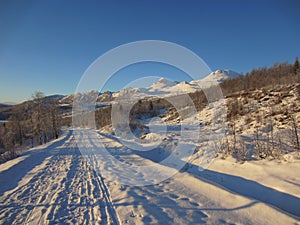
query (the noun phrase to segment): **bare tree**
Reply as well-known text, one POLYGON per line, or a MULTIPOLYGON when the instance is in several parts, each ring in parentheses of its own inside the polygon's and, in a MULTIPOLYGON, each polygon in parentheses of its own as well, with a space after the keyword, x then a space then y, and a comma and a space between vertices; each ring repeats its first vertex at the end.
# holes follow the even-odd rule
POLYGON ((237 149, 237 136, 236 125, 235 120, 233 120, 229 123, 230 133, 232 136, 232 147, 233 153, 236 153, 237 149))
POLYGON ((16 143, 16 133, 14 133, 12 128, 11 124, 4 126, 4 131, 3 129, 1 140, 2 138, 2 143, 4 148, 5 160, 10 159, 17 157, 16 148, 15 149, 16 143))
POLYGON ((231 152, 231 147, 229 138, 229 134, 228 131, 225 131, 224 136, 222 140, 217 140, 219 141, 218 146, 220 146, 219 149, 219 151, 222 155, 222 159, 224 159, 229 155, 230 155, 232 151, 231 152))
POLYGON ((238 142, 239 144, 239 148, 237 152, 237 156, 238 160, 239 160, 243 162, 247 161, 249 153, 249 149, 248 149, 244 140, 240 137, 238 142))
POLYGON ((292 142, 294 146, 295 150, 300 151, 300 147, 299 138, 298 134, 297 123, 296 119, 294 115, 290 114, 289 117, 291 124, 292 135, 291 139, 292 137, 292 142))
POLYGON ((43 103, 42 99, 44 98, 44 93, 39 91, 36 91, 32 96, 35 107, 36 108, 35 112, 33 112, 33 120, 35 127, 35 134, 37 137, 38 145, 41 145, 43 142, 43 129, 42 131, 43 123, 43 103))
POLYGON ((14 139, 17 145, 18 144, 19 146, 23 146, 25 139, 24 123, 25 119, 24 116, 25 116, 23 111, 19 108, 17 107, 13 109, 13 113, 11 117, 9 119, 10 123, 9 124, 11 134, 15 135, 14 136, 14 139))
POLYGON ((57 103, 56 101, 52 103, 50 108, 51 118, 53 134, 53 135, 56 140, 59 136, 60 132, 60 122, 61 120, 60 115, 57 109, 57 103))
POLYGON ((256 126, 255 131, 255 144, 254 149, 256 157, 259 157, 257 158, 263 159, 267 157, 266 151, 265 144, 262 139, 262 134, 259 128, 259 126, 256 126))

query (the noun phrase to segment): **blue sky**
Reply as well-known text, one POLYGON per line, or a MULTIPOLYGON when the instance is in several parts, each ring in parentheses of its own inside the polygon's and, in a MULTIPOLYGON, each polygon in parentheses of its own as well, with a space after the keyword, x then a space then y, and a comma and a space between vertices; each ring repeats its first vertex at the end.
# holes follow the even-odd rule
MULTIPOLYGON (((65 1, 57 0, 45 1, 29 0, 25 1, 1 0, 0 5, 0 102, 17 102, 28 99, 34 91, 39 90, 48 95, 53 94, 69 94, 74 92, 79 81, 85 70, 95 59, 109 50, 119 45, 138 40, 161 40, 173 42, 188 48, 200 56, 212 70, 227 68, 239 72, 246 73, 255 67, 270 66, 274 63, 286 61, 293 63, 296 56, 300 56, 300 2, 296 0, 278 1, 224 1, 220 0, 202 1, 141 0, 113 1, 65 1)), ((118 90, 137 75, 132 73, 110 83, 107 88, 113 90, 118 90)), ((157 76, 157 68, 152 70, 146 66, 149 71, 149 75, 157 76)), ((173 79, 180 80, 185 79, 178 73, 174 73, 173 79)), ((138 71, 142 67, 132 71, 138 71)))

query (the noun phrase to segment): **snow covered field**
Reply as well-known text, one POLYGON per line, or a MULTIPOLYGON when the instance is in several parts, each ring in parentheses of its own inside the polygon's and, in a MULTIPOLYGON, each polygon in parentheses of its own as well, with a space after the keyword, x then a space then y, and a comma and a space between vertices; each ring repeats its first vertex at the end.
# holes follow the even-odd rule
MULTIPOLYGON (((287 162, 269 161, 265 160, 247 162, 243 164, 237 163, 231 158, 225 160, 219 159, 214 160, 207 170, 200 172, 196 164, 168 179, 155 185, 141 186, 126 186, 95 172, 81 154, 77 146, 71 131, 67 131, 60 139, 25 152, 19 157, 0 165, 0 224, 300 224, 300 160, 291 154, 287 162)), ((98 132, 95 136, 84 136, 85 144, 96 147, 99 140, 116 151, 121 150, 124 154, 120 156, 118 160, 126 160, 135 163, 149 164, 154 162, 145 154, 133 154, 122 145, 117 139, 110 135, 98 132)), ((102 167, 122 173, 114 164, 108 164, 104 159, 102 167)))

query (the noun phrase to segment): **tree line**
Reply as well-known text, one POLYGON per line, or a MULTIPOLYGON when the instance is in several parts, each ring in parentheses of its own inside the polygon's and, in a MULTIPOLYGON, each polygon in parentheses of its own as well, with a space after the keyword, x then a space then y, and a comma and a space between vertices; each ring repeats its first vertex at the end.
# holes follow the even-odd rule
POLYGON ((32 95, 32 100, 20 104, 13 107, 11 115, 5 123, 0 126, 0 161, 4 161, 11 158, 17 157, 19 151, 28 147, 44 144, 50 140, 58 138, 61 131, 61 114, 58 109, 56 99, 47 99, 42 92, 38 91, 32 95))
POLYGON ((268 87, 273 88, 277 86, 298 83, 300 82, 300 73, 299 60, 297 56, 293 65, 286 62, 282 63, 276 63, 269 68, 265 67, 254 69, 250 72, 249 72, 244 75, 240 75, 239 77, 226 80, 220 84, 223 92, 226 96, 239 91, 245 91, 268 87))

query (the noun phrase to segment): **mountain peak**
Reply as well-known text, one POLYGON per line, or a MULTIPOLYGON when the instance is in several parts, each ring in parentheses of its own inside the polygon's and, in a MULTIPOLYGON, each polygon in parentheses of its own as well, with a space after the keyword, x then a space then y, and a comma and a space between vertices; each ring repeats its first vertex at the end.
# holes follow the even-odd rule
POLYGON ((151 85, 150 89, 154 90, 158 89, 162 89, 174 86, 175 84, 176 86, 176 82, 169 80, 165 78, 160 78, 159 80, 151 85))
POLYGON ((201 80, 206 82, 213 81, 222 82, 227 79, 234 78, 238 77, 240 74, 228 69, 225 69, 221 70, 217 70, 213 72, 203 79, 201 80))

